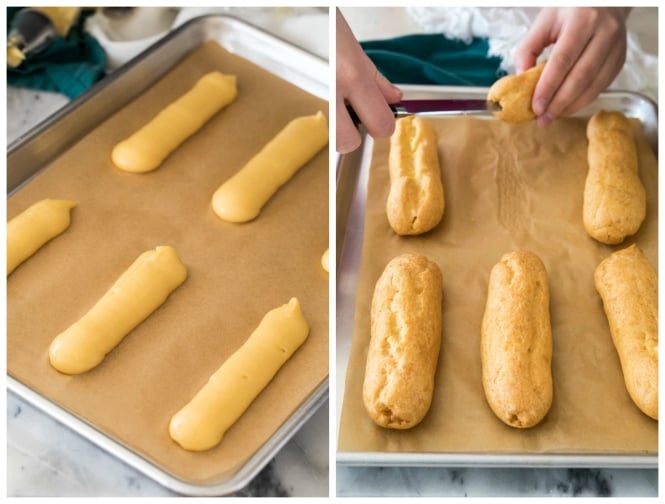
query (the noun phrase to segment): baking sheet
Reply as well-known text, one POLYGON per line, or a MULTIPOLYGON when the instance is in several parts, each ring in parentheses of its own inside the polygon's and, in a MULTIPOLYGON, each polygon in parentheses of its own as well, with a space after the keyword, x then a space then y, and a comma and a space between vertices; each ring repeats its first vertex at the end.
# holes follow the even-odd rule
POLYGON ((43 197, 70 198, 78 202, 70 229, 21 266, 7 279, 8 375, 179 480, 196 485, 211 485, 231 479, 290 417, 319 393, 328 376, 328 276, 320 267, 320 256, 328 246, 328 151, 322 151, 271 199, 257 220, 243 225, 224 223, 209 209, 212 192, 293 117, 328 110, 327 103, 209 41, 193 52, 149 90, 90 133, 8 199, 8 219, 43 197), (293 295, 299 298, 310 327, 309 338, 214 450, 201 453, 185 452, 169 439, 167 428, 171 415, 183 406, 219 366, 246 339, 267 311, 288 301, 293 295), (53 338, 86 312, 141 252, 160 244, 172 244, 189 269, 189 276, 160 309, 133 331, 97 368, 82 376, 66 377, 48 366, 48 346, 53 338), (238 75, 239 98, 176 151, 156 171, 142 175, 122 173, 112 166, 109 155, 112 146, 187 89, 203 74, 214 69, 238 75))
MULTIPOLYGON (((339 330, 355 316, 346 372, 338 434, 338 462, 353 464, 419 464, 556 465, 641 465, 656 464, 658 424, 641 413, 627 395, 600 301, 593 286, 593 269, 607 255, 636 241, 657 268, 657 161, 644 134, 639 135, 640 173, 648 193, 648 215, 638 234, 614 248, 597 243, 586 235, 581 220, 582 193, 586 171, 585 117, 562 120, 545 130, 532 125, 508 125, 481 118, 436 119, 447 209, 441 224, 434 231, 419 237, 397 237, 387 225, 384 207, 388 189, 387 141, 371 142, 358 162, 369 171, 364 228, 350 218, 347 229, 362 236, 363 244, 355 293, 355 309, 344 311, 345 299, 338 298, 338 345, 349 345, 350 336, 339 330), (376 427, 362 406, 361 391, 369 332, 369 309, 374 284, 390 258, 404 252, 422 252, 440 265, 444 278, 443 338, 433 406, 422 424, 409 431, 391 431, 376 427), (549 273, 554 344, 554 405, 542 424, 530 430, 514 430, 496 419, 486 403, 480 378, 479 338, 489 272, 503 253, 519 248, 529 248, 541 256, 549 273)), ((338 280, 340 288, 351 292, 353 265, 342 264, 338 280)), ((362 194, 362 173, 357 192, 362 194)))

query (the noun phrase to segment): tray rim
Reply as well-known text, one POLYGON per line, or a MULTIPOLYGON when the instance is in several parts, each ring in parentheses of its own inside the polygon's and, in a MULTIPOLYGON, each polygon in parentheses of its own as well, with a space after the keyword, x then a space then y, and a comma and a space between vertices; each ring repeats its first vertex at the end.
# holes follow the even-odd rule
POLYGON ((286 420, 266 443, 260 448, 228 480, 209 484, 196 484, 185 481, 167 472, 146 458, 126 447, 120 442, 99 430, 95 426, 54 403, 10 375, 7 375, 7 389, 76 433, 163 486, 175 492, 185 495, 208 497, 219 496, 237 491, 245 487, 269 461, 291 438, 300 427, 328 400, 329 386, 329 378, 324 379, 296 411, 286 420))
POLYGON ((534 454, 488 453, 484 454, 466 453, 416 453, 406 452, 402 453, 380 452, 347 452, 337 452, 336 461, 339 466, 360 467, 368 466, 387 467, 456 467, 521 468, 525 467, 548 468, 564 468, 568 467, 583 468, 612 468, 653 469, 658 467, 658 455, 635 454, 631 455, 617 453, 599 454, 534 454))
MULTIPOLYGON (((479 467, 511 468, 530 467, 631 468, 658 468, 658 454, 626 453, 532 453, 434 452, 396 452, 342 451, 337 449, 339 437, 339 426, 345 391, 348 351, 341 366, 344 372, 340 374, 340 363, 336 362, 336 385, 337 389, 336 408, 336 462, 338 466, 359 467, 479 467)), ((354 250, 348 252, 345 231, 340 244, 340 227, 346 231, 351 215, 362 220, 361 228, 364 227, 364 202, 358 201, 365 196, 368 173, 364 167, 373 146, 373 139, 363 130, 361 146, 354 152, 338 156, 336 186, 338 193, 341 185, 345 188, 351 185, 353 192, 352 196, 337 197, 337 202, 344 201, 350 208, 336 208, 336 215, 344 218, 343 224, 337 223, 337 245, 338 258, 337 281, 342 283, 349 273, 343 271, 345 262, 357 262, 362 251, 363 235, 360 236, 359 243, 353 244, 354 250), (348 164, 355 166, 355 172, 350 175, 343 173, 349 171, 348 164)), ((643 94, 627 91, 607 91, 600 94, 598 99, 578 112, 575 116, 589 116, 604 101, 637 99, 648 107, 654 121, 645 131, 650 144, 657 157, 658 149, 658 106, 656 102, 643 94)), ((399 85, 405 99, 433 97, 442 98, 477 98, 486 96, 489 87, 399 85)), ((348 303, 352 306, 352 312, 348 314, 352 321, 355 314, 355 290, 350 299, 339 300, 340 293, 338 288, 337 306, 348 303)), ((340 331, 336 330, 336 347, 339 348, 340 331)), ((352 333, 344 343, 351 345, 352 333)), ((339 310, 336 316, 339 324, 340 315, 339 310)), ((352 275, 357 278, 357 268, 352 275)), ((491 114, 487 112, 486 117, 491 118, 491 114)), ((335 358, 340 357, 338 350, 335 358)))
MULTIPOLYGON (((86 421, 40 394, 6 372, 7 390, 26 401, 94 444, 168 489, 181 494, 206 497, 226 495, 244 488, 329 398, 329 374, 316 386, 302 403, 271 437, 228 478, 210 483, 192 483, 168 472, 86 421)), ((328 86, 328 81, 323 82, 315 73, 329 66, 328 61, 309 51, 233 15, 221 14, 207 14, 192 18, 174 29, 78 97, 66 104, 8 145, 6 160, 45 133, 58 126, 60 122, 76 112, 80 107, 110 88, 129 72, 138 68, 154 53, 175 40, 190 35, 198 36, 204 42, 216 39, 206 28, 208 22, 218 20, 236 25, 258 37, 281 46, 282 50, 296 53, 316 67, 312 79, 322 86, 328 86)), ((46 168, 46 164, 72 145, 68 145, 35 164, 40 165, 36 171, 27 175, 16 187, 8 187, 7 197, 27 183, 37 173, 46 168)), ((114 108, 111 114, 123 107, 161 78, 161 73, 147 85, 123 103, 114 108)), ((328 102, 328 97, 321 95, 321 91, 300 88, 328 102)), ((177 58, 169 61, 167 72, 179 62, 177 58)), ((107 119, 109 114, 98 119, 97 125, 107 119)), ((6 176, 9 177, 10 166, 8 162, 6 176)))

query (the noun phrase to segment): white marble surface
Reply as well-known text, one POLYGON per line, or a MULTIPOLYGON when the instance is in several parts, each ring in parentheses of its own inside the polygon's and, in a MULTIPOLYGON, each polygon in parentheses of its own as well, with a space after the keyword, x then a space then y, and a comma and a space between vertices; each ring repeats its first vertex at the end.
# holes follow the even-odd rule
MULTIPOLYGON (((101 449, 12 393, 7 393, 7 496, 174 496, 177 495, 101 449)), ((329 496, 329 448, 328 423, 329 409, 327 401, 247 486, 236 493, 237 496, 329 496)), ((263 27, 268 31, 286 38, 323 57, 328 55, 327 11, 312 9, 286 9, 253 11, 249 9, 222 9, 263 27), (315 35, 305 36, 300 28, 305 24, 317 26, 315 35)), ((67 99, 59 94, 12 88, 7 88, 7 144, 11 143, 67 103, 67 99)), ((199 8, 195 13, 204 13, 199 8)))
MULTIPOLYGON (((7 495, 11 497, 34 496, 38 497, 143 496, 173 496, 177 495, 98 447, 12 393, 7 395, 7 495)), ((249 484, 234 495, 240 496, 294 496, 307 497, 328 495, 328 405, 326 402, 249 484)))
POLYGON ((376 496, 507 497, 654 497, 658 495, 658 470, 594 469, 554 468, 550 469, 532 468, 416 468, 336 467, 337 496, 376 496))
MULTIPOLYGON (((351 467, 336 465, 335 494, 341 497, 357 496, 366 497, 404 496, 443 497, 480 497, 499 496, 503 497, 630 496, 654 497, 658 495, 658 469, 586 469, 564 468, 426 468, 404 467, 351 467)), ((404 8, 343 7, 341 10, 355 34, 360 40, 383 39, 424 31, 421 27, 407 15, 404 8)), ((651 53, 658 53, 657 20, 657 8, 635 8, 629 19, 629 27, 639 35, 642 46, 651 53)), ((337 362, 337 419, 343 396, 344 378, 346 367, 345 362, 337 362)), ((352 322, 338 319, 338 331, 351 331, 352 322)), ((338 283, 338 289, 354 289, 342 278, 338 283)), ((338 337, 338 360, 340 355, 348 355, 348 349, 340 349, 338 337)))

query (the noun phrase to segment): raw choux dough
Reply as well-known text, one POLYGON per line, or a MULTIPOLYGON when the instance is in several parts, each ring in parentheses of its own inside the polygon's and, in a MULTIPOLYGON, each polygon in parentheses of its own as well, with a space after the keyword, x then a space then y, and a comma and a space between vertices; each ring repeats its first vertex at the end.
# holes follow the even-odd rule
POLYGON ((321 261, 323 269, 327 272, 329 272, 329 249, 326 249, 322 256, 321 261))
POLYGON ((619 357, 626 388, 631 398, 641 411, 652 418, 658 420, 658 275, 637 245, 633 244, 628 248, 615 252, 599 264, 595 271, 594 278, 595 286, 602 299, 604 308, 609 324, 611 336, 619 357))
POLYGON ((501 110, 494 112, 494 116, 499 119, 508 122, 523 122, 532 120, 536 117, 531 106, 535 88, 545 66, 545 60, 539 64, 531 68, 520 74, 505 76, 495 82, 489 89, 487 100, 499 105, 501 110))
POLYGON ((7 276, 19 265, 31 256, 46 243, 66 230, 71 222, 71 209, 77 206, 75 202, 68 200, 44 199, 34 204, 8 222, 7 227, 7 276))
POLYGON ((25 54, 18 48, 14 46, 7 46, 7 65, 10 67, 15 68, 19 67, 26 58, 25 54))
POLYGON ((258 326, 243 345, 225 361, 187 405, 175 414, 170 421, 169 429, 170 437, 183 448, 192 451, 203 451, 214 447, 220 442, 226 432, 248 408, 252 402, 270 382, 282 366, 306 340, 309 332, 309 327, 302 313, 299 302, 296 298, 292 298, 288 303, 270 311, 265 315, 258 326))
POLYGON ((188 138, 196 132, 213 116, 237 97, 236 76, 213 71, 205 75, 188 91, 161 111, 149 122, 128 138, 117 144, 112 151, 112 160, 115 166, 125 171, 137 173, 148 172, 160 166, 164 159, 188 138))
POLYGON ((637 148, 629 120, 620 112, 599 111, 591 117, 587 126, 588 150, 588 171, 583 194, 583 220, 585 228, 590 236, 605 244, 619 244, 628 236, 635 234, 639 229, 646 216, 646 192, 639 176, 637 148))
POLYGON ((390 142, 389 162, 390 188, 386 206, 386 213, 391 228, 399 235, 415 235, 424 233, 436 227, 443 216, 445 207, 444 192, 438 155, 438 141, 436 132, 427 120, 413 115, 398 120, 390 142))
POLYGON ((290 122, 239 171, 217 189, 212 198, 212 206, 215 213, 223 220, 236 223, 249 221, 257 217, 265 204, 275 192, 324 147, 328 144, 328 125, 325 117, 321 111, 314 115, 299 117, 290 122))
POLYGON ((481 328, 481 355, 482 383, 488 403, 498 418, 508 425, 519 428, 527 428, 538 424, 545 416, 551 407, 553 396, 553 383, 551 367, 552 353, 552 337, 549 306, 549 293, 547 273, 541 260, 536 254, 526 251, 517 251, 504 255, 493 268, 490 275, 486 306, 481 328))
POLYGON ((143 321, 166 300, 170 293, 185 281, 187 274, 187 270, 171 246, 160 246, 142 253, 105 294, 83 317, 55 338, 51 344, 49 351, 50 363, 59 371, 66 374, 81 374, 99 365, 107 354, 117 346, 128 333, 143 321))
POLYGON ((422 421, 429 410, 432 401, 442 333, 442 275, 438 265, 421 255, 404 254, 394 258, 389 262, 376 284, 371 304, 370 323, 370 337, 363 388, 363 402, 366 410, 374 422, 381 427, 402 430, 412 428, 422 421))

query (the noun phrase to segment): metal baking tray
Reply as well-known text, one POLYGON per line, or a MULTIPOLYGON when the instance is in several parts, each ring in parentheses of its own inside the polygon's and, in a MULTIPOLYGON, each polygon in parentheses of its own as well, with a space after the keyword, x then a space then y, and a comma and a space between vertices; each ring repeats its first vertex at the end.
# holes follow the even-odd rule
MULTIPOLYGON (((8 148, 7 161, 7 190, 9 195, 89 132, 156 82, 190 52, 210 40, 317 97, 328 101, 328 62, 306 51, 231 16, 210 15, 193 19, 182 25, 118 70, 12 143, 8 148)), ((166 487, 178 493, 199 496, 214 496, 232 493, 247 485, 328 398, 328 379, 324 380, 259 450, 241 467, 227 479, 206 485, 196 485, 183 481, 164 471, 147 459, 111 438, 92 425, 71 414, 14 378, 7 375, 8 389, 97 445, 166 487)))
MULTIPOLYGON (((336 340, 336 416, 338 427, 344 397, 345 381, 354 327, 355 293, 362 248, 367 190, 373 145, 372 138, 364 133, 361 147, 352 153, 337 158, 336 188, 336 251, 337 255, 336 340)), ((658 467, 658 455, 588 454, 519 454, 465 453, 345 452, 337 451, 336 456, 337 464, 348 466, 410 466, 433 467, 567 467, 654 468, 658 467)), ((605 92, 576 115, 584 117, 603 109, 622 111, 626 116, 639 119, 642 123, 647 139, 657 156, 658 150, 658 107, 653 101, 642 95, 629 92, 605 92)), ((488 88, 403 85, 404 99, 434 98, 443 99, 483 99, 487 94, 488 88)))

